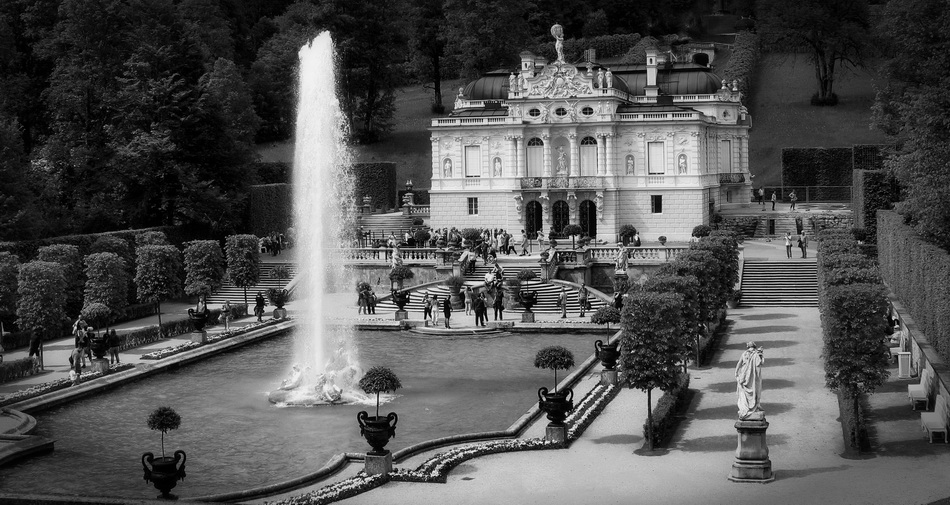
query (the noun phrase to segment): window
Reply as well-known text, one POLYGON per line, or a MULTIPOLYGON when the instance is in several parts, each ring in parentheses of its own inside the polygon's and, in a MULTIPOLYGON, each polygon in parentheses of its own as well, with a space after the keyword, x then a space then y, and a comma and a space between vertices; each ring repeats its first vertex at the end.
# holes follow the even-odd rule
POLYGON ((478 198, 467 198, 468 208, 468 215, 478 215, 478 198))
POLYGON ((732 172, 732 151, 731 140, 722 140, 720 143, 720 151, 719 155, 720 161, 720 172, 725 172, 727 173, 732 172))
POLYGON ((528 114, 532 117, 538 117, 542 114, 541 113, 540 109, 536 108, 533 108, 529 110, 528 114))
POLYGON ((543 173, 544 144, 541 139, 536 137, 530 139, 527 144, 527 151, 526 164, 527 176, 532 177, 541 177, 543 173))
POLYGON ((648 142, 648 170, 649 174, 665 174, 665 163, 664 142, 648 142))
POLYGON ((597 140, 593 137, 587 136, 582 139, 580 143, 580 169, 577 175, 595 175, 597 172, 597 140))
POLYGON ((465 146, 464 150, 465 158, 464 160, 465 164, 465 177, 480 177, 481 173, 481 167, 480 146, 465 146))
POLYGON ((593 115, 594 111, 591 107, 583 107, 581 111, 582 115, 586 116, 590 116, 593 115))
POLYGON ((651 195, 651 212, 655 214, 662 214, 662 195, 651 195))
POLYGON ((567 111, 564 107, 560 107, 555 110, 555 114, 559 117, 563 117, 567 115, 567 111))

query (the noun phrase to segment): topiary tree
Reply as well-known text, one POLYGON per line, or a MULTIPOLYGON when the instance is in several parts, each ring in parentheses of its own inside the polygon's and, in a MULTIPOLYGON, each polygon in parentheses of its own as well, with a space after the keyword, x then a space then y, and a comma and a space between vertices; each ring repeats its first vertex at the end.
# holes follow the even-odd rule
POLYGON ((67 285, 66 290, 66 301, 65 310, 70 317, 79 313, 83 304, 83 292, 85 284, 85 279, 83 259, 78 246, 65 244, 55 244, 43 247, 37 250, 37 260, 58 263, 64 267, 64 273, 67 285))
POLYGON ((471 246, 472 246, 481 239, 481 233, 479 229, 473 228, 463 228, 460 233, 463 239, 471 246))
POLYGON ((87 278, 84 295, 83 307, 99 302, 109 308, 110 314, 104 322, 107 327, 120 316, 128 304, 128 282, 124 260, 114 253, 105 252, 90 254, 85 259, 86 268, 85 273, 87 278))
POLYGON ((699 308, 699 299, 700 283, 693 275, 681 275, 659 274, 651 277, 644 283, 643 290, 658 293, 675 293, 683 296, 682 313, 681 340, 685 347, 681 352, 684 356, 688 356, 695 352, 695 358, 697 365, 700 361, 699 348, 699 340, 705 335, 705 329, 699 308))
POLYGON ((141 245, 136 250, 136 271, 134 280, 137 290, 137 296, 140 301, 147 303, 155 303, 157 308, 159 328, 161 328, 161 302, 181 292, 181 275, 182 269, 181 254, 176 247, 169 245, 141 245))
POLYGON ((712 230, 710 226, 703 224, 694 227, 692 231, 691 236, 699 238, 705 237, 709 235, 712 230))
POLYGON ((681 363, 686 357, 681 353, 685 347, 681 340, 683 296, 675 293, 659 293, 637 290, 631 292, 629 303, 624 304, 622 315, 621 356, 622 382, 647 393, 647 448, 653 451, 652 390, 657 388, 668 392, 677 386, 681 363))
POLYGON ((290 279, 291 276, 289 267, 284 264, 279 264, 272 268, 270 276, 279 280, 277 281, 282 284, 284 279, 290 279))
POLYGON ((563 234, 571 237, 572 241, 572 249, 576 249, 575 244, 575 240, 576 236, 583 234, 583 229, 579 225, 575 224, 569 224, 563 228, 562 232, 563 234))
POLYGON ((621 312, 612 305, 607 305, 600 308, 592 314, 590 319, 593 324, 605 324, 608 330, 611 323, 617 324, 621 321, 621 312))
POLYGON ((623 224, 620 228, 618 232, 620 238, 623 245, 627 245, 632 238, 637 234, 637 229, 633 225, 627 224, 623 224))
MULTIPOLYGON (((127 282, 126 292, 130 297, 134 295, 135 286, 132 282, 134 275, 132 271, 135 265, 134 250, 130 241, 115 235, 107 234, 99 235, 90 247, 88 254, 107 252, 113 253, 119 256, 124 262, 125 267, 124 276, 127 282)), ((130 298, 126 302, 131 302, 135 300, 130 298)))
POLYGON ((199 305, 201 300, 220 288, 222 279, 224 275, 223 260, 221 249, 217 241, 211 240, 198 240, 185 243, 184 258, 184 266, 186 274, 184 290, 187 295, 199 295, 199 305))
POLYGON ((398 289, 402 289, 405 280, 414 278, 414 272, 408 266, 402 265, 398 265, 391 270, 389 275, 390 281, 396 285, 398 289))
POLYGON ((575 365, 574 357, 572 352, 563 346, 549 346, 538 351, 535 357, 534 366, 537 368, 554 370, 554 391, 556 394, 558 385, 557 374, 557 370, 567 370, 575 365))
POLYGON ((164 435, 169 431, 174 430, 179 428, 181 423, 181 417, 175 410, 170 407, 163 406, 158 408, 149 415, 147 419, 147 425, 152 430, 156 430, 161 432, 162 456, 165 457, 164 440, 164 435))
POLYGON ((16 313, 17 289, 17 277, 20 266, 19 261, 17 256, 9 252, 0 252, 0 336, 4 333, 3 323, 10 320, 16 313))
POLYGON ((714 256, 719 264, 718 274, 721 288, 725 290, 725 297, 726 299, 733 294, 735 287, 739 280, 738 243, 734 236, 710 234, 710 235, 690 245, 691 249, 710 251, 714 256))
POLYGON ((113 320, 113 311, 107 306, 98 302, 93 302, 83 306, 80 315, 90 326, 96 329, 98 334, 99 329, 106 325, 113 320))
POLYGON ((32 261, 21 266, 18 274, 17 303, 16 307, 17 323, 21 331, 28 331, 32 333, 31 352, 34 347, 38 348, 38 352, 41 368, 43 365, 42 341, 61 336, 62 329, 66 316, 64 311, 66 282, 63 267, 57 263, 38 261, 32 261))
POLYGON ((259 239, 256 235, 244 234, 227 236, 225 244, 225 252, 227 263, 227 270, 226 274, 231 283, 243 289, 244 299, 245 304, 248 304, 247 293, 247 288, 258 284, 260 276, 260 258, 258 254, 259 239))
POLYGON ((390 368, 379 366, 374 366, 368 370, 358 383, 359 386, 366 394, 376 394, 376 417, 379 418, 379 395, 383 392, 393 392, 402 387, 398 378, 390 368))
MULTIPOLYGON (((171 245, 165 233, 161 231, 156 231, 144 231, 135 235, 135 243, 137 247, 140 247, 148 245, 171 245)), ((136 252, 137 255, 137 248, 136 252)))
POLYGON ((415 241, 416 247, 426 247, 431 237, 431 235, 429 231, 423 229, 419 229, 414 232, 413 237, 415 241))

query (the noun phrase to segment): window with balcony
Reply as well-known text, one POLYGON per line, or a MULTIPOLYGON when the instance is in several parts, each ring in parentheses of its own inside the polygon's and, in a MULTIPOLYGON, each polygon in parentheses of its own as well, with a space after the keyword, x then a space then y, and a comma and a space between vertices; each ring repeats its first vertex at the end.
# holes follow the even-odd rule
POLYGON ((478 215, 478 198, 467 198, 468 210, 468 215, 478 215))
POLYGON ((655 214, 662 214, 663 211, 662 206, 663 202, 662 195, 651 195, 651 212, 655 214))

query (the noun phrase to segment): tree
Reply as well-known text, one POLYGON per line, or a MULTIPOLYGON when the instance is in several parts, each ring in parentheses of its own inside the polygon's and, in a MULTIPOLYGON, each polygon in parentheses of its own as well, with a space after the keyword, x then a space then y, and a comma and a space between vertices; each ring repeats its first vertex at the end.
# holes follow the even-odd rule
POLYGON ((719 265, 718 273, 719 277, 719 284, 725 291, 724 295, 727 299, 734 292, 734 288, 739 279, 738 244, 734 234, 730 235, 720 231, 716 231, 689 246, 691 250, 706 250, 712 253, 719 265))
POLYGON ((674 293, 683 296, 680 333, 681 343, 685 346, 680 352, 684 357, 689 356, 694 352, 696 363, 700 363, 699 348, 699 340, 704 336, 706 328, 700 314, 699 305, 699 297, 700 283, 693 275, 671 275, 653 275, 643 284, 643 290, 658 293, 674 293))
POLYGON ((176 247, 169 245, 141 245, 136 250, 136 271, 134 279, 137 290, 137 296, 140 301, 148 303, 155 303, 157 308, 159 329, 161 327, 161 309, 160 305, 162 301, 180 292, 181 288, 181 255, 176 247))
POLYGON ((64 310, 66 285, 63 267, 57 263, 38 261, 32 261, 21 266, 18 276, 17 301, 16 311, 17 315, 17 324, 21 331, 28 331, 32 333, 31 340, 38 341, 41 368, 43 363, 42 342, 60 336, 66 317, 64 310))
POLYGON ((184 266, 186 274, 184 290, 187 295, 199 295, 199 305, 204 298, 220 288, 222 279, 224 275, 223 259, 220 247, 217 241, 211 240, 198 240, 185 243, 184 258, 184 266))
POLYGON ((834 105, 838 102, 834 90, 834 81, 840 66, 856 66, 861 65, 869 43, 869 17, 867 0, 805 0, 793 2, 782 0, 760 0, 757 4, 757 25, 765 43, 775 49, 784 51, 803 49, 808 51, 814 65, 817 89, 813 104, 822 105, 834 105))
POLYGON ((65 294, 66 298, 65 311, 71 316, 79 313, 83 304, 83 291, 85 284, 85 278, 83 262, 83 258, 78 247, 74 245, 60 244, 54 244, 42 247, 38 250, 37 259, 43 261, 57 263, 63 266, 67 285, 65 294))
MULTIPOLYGON (((30 188, 30 181, 27 157, 23 148, 21 128, 17 120, 4 112, 0 103, 0 178, 3 182, 0 186, 0 240, 19 240, 33 237, 39 230, 38 222, 42 222, 35 206, 35 194, 30 188)), ((0 76, 0 92, 3 92, 2 79, 0 76)), ((0 75, 2 75, 2 65, 0 65, 0 75)))
POLYGON ((245 305, 248 305, 247 294, 247 288, 255 285, 259 282, 260 274, 260 259, 258 254, 259 240, 255 235, 246 234, 242 235, 234 235, 226 237, 225 252, 227 263, 227 270, 226 274, 231 283, 243 289, 245 305))
POLYGON ((181 418, 173 408, 164 406, 158 408, 149 415, 147 419, 147 424, 150 429, 159 431, 163 434, 161 439, 162 447, 162 456, 165 457, 164 442, 164 436, 168 431, 180 428, 181 418))
POLYGON ((4 334, 3 325, 4 320, 9 322, 9 318, 16 314, 17 286, 17 280, 20 264, 17 256, 9 252, 4 251, 0 253, 0 335, 4 334))
POLYGON ((621 315, 620 311, 611 305, 605 305, 592 314, 590 319, 593 324, 606 324, 608 331, 610 323, 619 323, 621 320, 621 315))
POLYGON ((170 245, 166 234, 161 231, 145 231, 135 235, 135 243, 137 247, 152 245, 170 245))
MULTIPOLYGON (((445 36, 448 42, 447 51, 451 54, 455 64, 460 68, 461 76, 467 78, 476 78, 488 70, 517 65, 517 55, 527 43, 528 26, 525 20, 526 7, 524 3, 501 0, 446 0, 444 10, 446 19, 445 36)), ((548 25, 544 30, 549 30, 552 25, 548 25)))
POLYGON ((622 314, 621 355, 622 381, 629 387, 647 392, 648 416, 647 448, 653 450, 653 431, 651 396, 652 390, 658 388, 666 392, 677 386, 680 363, 686 359, 681 338, 683 296, 678 294, 634 291, 629 294, 630 300, 624 304, 622 314))
POLYGON ((572 240, 572 249, 576 249, 575 244, 575 240, 576 236, 583 233, 583 229, 579 225, 575 224, 569 224, 561 231, 565 235, 571 236, 572 240))
POLYGON ((126 272, 125 261, 117 255, 113 253, 104 252, 91 254, 85 257, 85 268, 86 281, 83 306, 86 307, 95 303, 99 303, 109 308, 111 312, 104 322, 107 327, 120 316, 128 304, 128 280, 126 272))
POLYGON ((657 275, 670 274, 680 276, 693 276, 699 283, 696 306, 701 320, 704 324, 715 320, 720 309, 725 306, 726 296, 721 287, 719 273, 719 264, 711 252, 702 250, 691 249, 681 253, 671 262, 658 269, 657 275))
POLYGON ((412 66, 418 79, 423 83, 423 88, 432 89, 433 93, 431 112, 441 115, 445 111, 441 88, 446 68, 446 47, 447 43, 444 32, 445 22, 444 0, 423 0, 412 6, 411 11, 412 26, 410 44, 413 53, 412 66))

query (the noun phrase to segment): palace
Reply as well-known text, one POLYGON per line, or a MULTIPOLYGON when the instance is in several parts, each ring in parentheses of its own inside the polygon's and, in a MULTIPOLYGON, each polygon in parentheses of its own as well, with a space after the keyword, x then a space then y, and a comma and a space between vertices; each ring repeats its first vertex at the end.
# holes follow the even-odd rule
POLYGON ((687 240, 695 224, 709 224, 712 213, 723 208, 749 206, 752 187, 748 163, 748 141, 751 122, 735 84, 722 81, 706 64, 675 62, 673 56, 648 49, 645 65, 601 65, 593 61, 575 66, 562 60, 560 26, 553 27, 558 58, 552 63, 524 51, 518 73, 506 70, 490 72, 461 89, 450 116, 431 120, 432 149, 431 227, 504 228, 517 237, 522 228, 532 235, 539 229, 558 235, 567 224, 579 224, 587 235, 608 242, 616 241, 619 228, 626 223, 635 226, 644 240, 654 241, 662 234, 670 240, 687 240))

